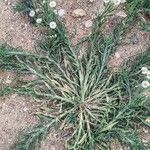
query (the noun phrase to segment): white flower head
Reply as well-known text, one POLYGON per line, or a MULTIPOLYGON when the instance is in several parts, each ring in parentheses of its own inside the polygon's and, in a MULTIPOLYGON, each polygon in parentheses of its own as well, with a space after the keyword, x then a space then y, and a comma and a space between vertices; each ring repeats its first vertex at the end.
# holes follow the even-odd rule
POLYGON ((30 17, 34 17, 35 15, 35 11, 34 10, 30 10, 29 15, 30 17))
POLYGON ((148 70, 148 68, 147 67, 143 67, 141 68, 142 74, 147 74, 148 70))
POLYGON ((147 81, 143 81, 141 85, 142 85, 143 88, 148 88, 150 85, 150 83, 147 81))
POLYGON ((40 24, 42 22, 42 18, 37 18, 36 21, 37 24, 40 24))
POLYGON ((56 7, 56 2, 55 1, 51 1, 49 4, 50 7, 52 8, 56 7))
POLYGON ((56 22, 52 21, 52 23, 51 21, 49 25, 51 29, 55 29, 57 26, 56 22))
POLYGON ((103 0, 105 4, 106 3, 109 3, 111 1, 109 0, 103 0))

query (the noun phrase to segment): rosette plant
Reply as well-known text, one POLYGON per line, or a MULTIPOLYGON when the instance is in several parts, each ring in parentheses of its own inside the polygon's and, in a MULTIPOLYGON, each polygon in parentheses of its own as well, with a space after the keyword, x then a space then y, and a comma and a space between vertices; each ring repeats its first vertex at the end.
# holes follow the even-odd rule
POLYGON ((120 41, 121 37, 125 35, 127 29, 129 30, 132 25, 137 11, 142 2, 138 0, 129 2, 128 7, 128 16, 116 26, 112 33, 105 35, 102 31, 103 25, 108 14, 114 9, 109 3, 101 14, 98 13, 94 23, 91 35, 84 38, 76 45, 72 45, 63 24, 47 2, 43 4, 40 0, 36 1, 27 0, 20 3, 16 8, 18 10, 28 14, 32 10, 36 10, 36 8, 40 8, 39 14, 35 14, 33 21, 38 17, 42 18, 41 26, 47 27, 47 34, 45 40, 39 43, 40 51, 33 53, 29 53, 3 45, 0 48, 0 70, 10 70, 17 73, 16 84, 3 87, 0 92, 1 96, 10 93, 15 93, 28 96, 41 101, 44 105, 37 114, 39 118, 39 124, 23 133, 12 147, 12 149, 19 150, 36 150, 40 148, 41 141, 45 139, 53 128, 59 132, 66 133, 64 138, 66 143, 65 149, 76 150, 104 150, 111 149, 111 144, 112 140, 118 140, 122 147, 128 147, 133 150, 147 150, 150 148, 148 143, 146 144, 142 142, 137 129, 140 129, 140 127, 149 129, 150 125, 146 120, 150 115, 150 101, 147 94, 150 88, 143 88, 141 84, 145 77, 141 72, 141 67, 150 67, 150 49, 146 50, 134 59, 128 62, 117 71, 115 71, 107 65, 110 57, 115 51, 120 41), (25 74, 33 75, 37 77, 30 81, 23 81, 18 77, 25 74), (48 24, 54 20, 57 25, 55 29, 51 29, 48 24), (81 54, 81 49, 83 53, 81 54))

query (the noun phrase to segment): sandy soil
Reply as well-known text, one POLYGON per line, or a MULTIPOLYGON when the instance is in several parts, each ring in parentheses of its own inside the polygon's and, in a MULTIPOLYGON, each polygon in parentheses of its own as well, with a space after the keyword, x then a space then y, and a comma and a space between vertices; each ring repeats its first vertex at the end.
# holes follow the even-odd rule
POLYGON ((39 32, 37 29, 29 24, 28 20, 20 17, 20 14, 17 13, 13 11, 13 6, 14 6, 16 1, 14 0, 5 1, 1 0, 0 3, 0 42, 6 42, 11 45, 15 47, 21 47, 24 49, 29 50, 33 50, 34 48, 35 43, 37 38, 38 38, 40 33, 39 32))
POLYGON ((4 99, 1 99, 0 104, 0 150, 8 150, 12 144, 13 144, 20 132, 28 127, 32 126, 37 123, 37 121, 33 114, 35 111, 36 110, 31 103, 27 98, 19 97, 14 94, 4 99))
POLYGON ((126 36, 122 41, 122 44, 119 46, 118 47, 116 51, 110 60, 108 65, 111 67, 113 67, 117 68, 125 63, 130 59, 132 59, 132 58, 137 56, 140 53, 146 50, 146 48, 150 47, 150 43, 149 42, 150 38, 150 34, 146 32, 138 30, 138 27, 134 27, 136 28, 131 29, 126 36))
MULTIPOLYGON (((0 150, 8 150, 13 143, 20 132, 28 127, 36 124, 37 120, 34 116, 38 106, 33 102, 26 98, 15 95, 10 96, 5 98, 1 98, 0 103, 0 150)), ((34 51, 35 47, 36 41, 41 35, 40 31, 35 27, 30 24, 27 18, 23 17, 19 14, 14 12, 12 8, 17 0, 0 0, 0 43, 6 42, 14 47, 21 47, 26 50, 34 51)), ((91 2, 83 0, 57 0, 58 5, 57 10, 64 9, 66 13, 64 17, 66 21, 66 25, 71 33, 75 32, 75 28, 77 29, 77 33, 74 39, 73 44, 77 43, 81 37, 90 33, 90 27, 88 28, 85 27, 85 22, 94 18, 94 13, 96 12, 97 8, 100 9, 102 8, 102 0, 95 0, 91 2), (72 11, 77 8, 81 8, 86 11, 86 16, 77 18, 72 17, 72 11)), ((149 33, 142 32, 136 29, 132 29, 125 39, 125 45, 118 48, 117 52, 112 58, 110 61, 111 66, 118 66, 124 61, 140 52, 141 48, 147 46, 146 42, 149 38, 149 33), (135 37, 136 41, 134 43, 133 40, 135 37)), ((41 150, 63 150, 64 141, 54 132, 42 143, 41 150)), ((14 78, 13 74, 6 72, 0 72, 0 79, 4 80, 5 84, 10 84, 14 78)))

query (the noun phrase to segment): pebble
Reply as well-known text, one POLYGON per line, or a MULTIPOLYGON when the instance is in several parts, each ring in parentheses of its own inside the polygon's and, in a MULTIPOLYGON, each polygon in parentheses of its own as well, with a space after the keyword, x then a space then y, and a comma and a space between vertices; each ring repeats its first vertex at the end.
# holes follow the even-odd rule
POLYGON ((118 11, 116 14, 116 16, 122 17, 123 18, 127 17, 127 14, 123 11, 118 11))
POLYGON ((10 114, 12 112, 13 108, 13 107, 5 105, 6 104, 3 104, 1 113, 4 114, 10 114))
POLYGON ((124 147, 124 150, 130 150, 130 147, 124 147))
POLYGON ((54 12, 57 16, 58 12, 55 8, 54 12))
POLYGON ((85 27, 88 28, 92 27, 93 23, 92 20, 88 20, 86 21, 85 22, 85 27))
POLYGON ((143 128, 144 133, 148 134, 149 132, 147 129, 143 128))
POLYGON ((150 117, 148 117, 145 121, 148 123, 150 123, 150 117))
POLYGON ((51 148, 51 150, 56 150, 55 146, 52 145, 51 148))
POLYGON ((28 111, 28 108, 24 107, 26 108, 23 108, 23 111, 26 112, 28 111))
POLYGON ((17 97, 17 94, 12 94, 11 98, 13 99, 17 97))
POLYGON ((62 17, 65 15, 65 10, 64 9, 60 9, 59 11, 58 9, 58 14, 61 18, 62 17))
POLYGON ((82 17, 86 16, 86 14, 85 10, 81 9, 76 9, 72 12, 72 16, 78 18, 78 17, 82 17))
POLYGON ((144 143, 148 143, 149 142, 145 139, 142 139, 143 144, 144 143))
POLYGON ((41 10, 38 8, 34 11, 39 12, 41 10))
POLYGON ((96 0, 89 0, 90 3, 92 3, 96 0))
POLYGON ((138 44, 139 42, 139 40, 136 33, 133 34, 133 36, 132 34, 130 38, 129 36, 130 42, 131 43, 134 45, 134 44, 138 44))
POLYGON ((8 76, 5 82, 6 84, 10 84, 12 82, 10 78, 9 80, 9 76, 8 76))
POLYGON ((7 5, 11 5, 11 2, 7 1, 9 0, 4 0, 6 4, 7 5))
POLYGON ((115 55, 116 58, 120 58, 120 56, 119 52, 116 52, 115 55))

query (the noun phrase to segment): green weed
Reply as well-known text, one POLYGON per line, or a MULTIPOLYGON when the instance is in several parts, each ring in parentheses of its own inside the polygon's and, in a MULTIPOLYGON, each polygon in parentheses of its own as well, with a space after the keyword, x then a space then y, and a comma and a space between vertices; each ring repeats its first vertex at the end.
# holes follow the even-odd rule
MULTIPOLYGON (((43 111, 37 113, 37 114, 41 121, 38 125, 24 133, 16 144, 11 148, 17 150, 35 150, 39 149, 41 141, 46 138, 52 128, 57 127, 61 132, 63 131, 67 132, 65 128, 69 127, 70 132, 66 138, 66 149, 75 150, 100 150, 111 149, 110 144, 113 139, 117 139, 123 147, 126 146, 133 150, 148 150, 150 147, 142 142, 138 134, 137 129, 139 126, 146 127, 150 127, 150 125, 145 121, 150 115, 150 102, 144 93, 150 89, 148 88, 142 88, 141 83, 145 78, 141 73, 141 67, 145 66, 150 67, 150 49, 143 53, 133 62, 129 62, 130 66, 122 69, 119 72, 115 73, 106 66, 111 54, 115 51, 121 36, 122 37, 125 32, 131 25, 137 11, 137 7, 142 3, 139 1, 133 5, 129 8, 129 16, 115 28, 112 34, 105 36, 101 31, 101 26, 103 25, 105 18, 110 12, 112 10, 112 6, 108 5, 103 13, 98 15, 95 20, 93 29, 91 35, 87 37, 74 47, 71 44, 64 27, 52 10, 45 4, 42 14, 43 21, 42 26, 48 27, 48 33, 46 42, 42 42, 41 47, 46 53, 34 54, 9 48, 5 45, 0 47, 0 68, 17 72, 18 76, 26 73, 35 75, 37 78, 34 80, 25 82, 19 81, 17 85, 9 88, 13 92, 23 95, 31 96, 47 103, 47 108, 43 108, 43 111), (53 30, 49 28, 48 26, 49 22, 54 20, 57 24, 57 28, 53 30), (79 55, 82 45, 86 43, 87 45, 83 55, 79 55), (49 41, 50 37, 50 34, 56 34, 58 38, 53 41, 49 41)), ((0 95, 4 94, 5 88, 0 95)))

